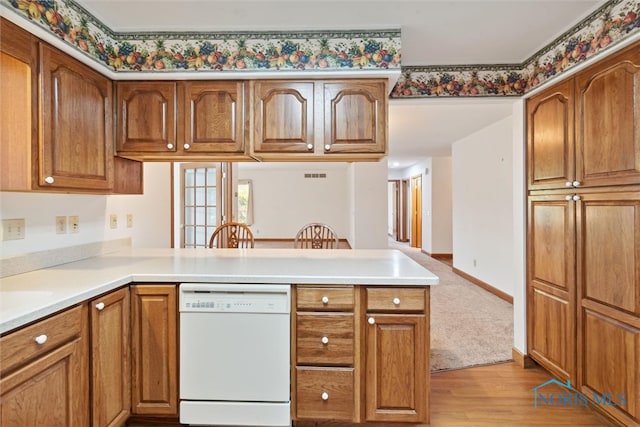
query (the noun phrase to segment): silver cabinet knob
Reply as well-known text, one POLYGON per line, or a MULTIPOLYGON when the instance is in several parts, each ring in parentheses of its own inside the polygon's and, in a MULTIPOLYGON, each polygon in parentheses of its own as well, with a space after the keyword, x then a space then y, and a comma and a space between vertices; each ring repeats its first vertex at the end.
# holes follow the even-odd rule
POLYGON ((321 300, 323 304, 328 304, 329 300, 330 299, 326 296, 323 296, 321 300))
POLYGON ((52 176, 49 176, 44 179, 45 183, 49 184, 53 184, 55 180, 54 179, 52 176))
POLYGON ((167 145, 167 149, 172 150, 174 147, 175 146, 171 143, 168 143, 167 145))
POLYGON ((573 187, 573 183, 574 182, 568 181, 565 183, 566 187, 573 187))
POLYGON ((105 307, 105 306, 104 302, 100 302, 95 305, 95 306, 97 310, 102 311, 105 307))
POLYGON ((307 148, 308 150, 312 150, 313 148, 313 144, 309 143, 308 145, 307 143, 307 148))
POLYGON ((375 319, 373 317, 369 317, 368 319, 368 323, 372 325, 375 324, 375 319))
POLYGON ((329 396, 327 392, 323 392, 321 395, 321 397, 323 401, 327 401, 329 398, 329 396))
POLYGON ((186 150, 190 149, 190 144, 184 144, 183 147, 184 150, 186 150))
POLYGON ((329 151, 331 149, 331 145, 327 144, 326 144, 324 148, 325 148, 326 151, 329 151))
POLYGON ((324 336, 323 336, 321 340, 322 343, 326 345, 326 343, 327 345, 329 341, 328 337, 324 336))
POLYGON ((573 198, 574 201, 578 201, 582 198, 578 195, 574 195, 573 198))
POLYGON ((399 305, 400 303, 400 299, 396 297, 392 299, 394 300, 392 301, 394 305, 399 305))
POLYGON ((47 340, 48 339, 47 335, 43 334, 36 337, 35 338, 35 342, 40 345, 44 344, 47 340))
POLYGON ((578 181, 573 181, 572 186, 574 187, 578 187, 582 184, 578 181))
POLYGON ((573 197, 570 195, 566 195, 568 196, 565 196, 565 198, 568 202, 569 201, 573 200, 573 197))

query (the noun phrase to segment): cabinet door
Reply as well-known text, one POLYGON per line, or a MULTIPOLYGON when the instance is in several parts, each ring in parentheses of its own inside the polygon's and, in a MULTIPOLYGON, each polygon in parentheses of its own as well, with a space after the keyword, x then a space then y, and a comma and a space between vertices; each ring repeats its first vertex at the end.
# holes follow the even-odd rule
POLYGON ((244 82, 222 81, 218 82, 183 82, 185 92, 184 119, 185 136, 182 148, 185 152, 238 153, 244 153, 245 106, 244 99, 244 82))
POLYGON ((140 415, 178 415, 177 338, 177 293, 175 285, 132 285, 132 312, 132 413, 140 415))
POLYGON ((386 153, 387 125, 387 102, 386 81, 378 80, 376 81, 343 81, 327 82, 323 83, 324 93, 324 153, 386 153))
POLYGON ((86 304, 69 310, 2 337, 0 344, 2 364, 2 375, 0 379, 0 425, 28 427, 34 426, 65 427, 89 426, 88 331, 86 304), (35 337, 40 338, 39 342, 35 342, 35 337))
POLYGON ((31 153, 37 143, 38 128, 37 123, 37 44, 33 37, 27 32, 9 21, 2 18, 0 24, 0 73, 1 77, 0 82, 0 130, 0 190, 26 191, 32 189, 32 171, 35 171, 37 181, 37 169, 33 165, 31 153))
POLYGON ((427 322, 424 314, 411 315, 405 314, 368 314, 366 330, 366 377, 365 390, 366 421, 428 422, 428 398, 429 354, 427 338, 427 322))
POLYGON ((44 188, 69 188, 93 190, 109 190, 113 187, 112 86, 110 80, 59 51, 40 42, 41 80, 42 138, 39 142, 39 185, 44 188))
POLYGON ((566 199, 564 195, 529 197, 527 274, 528 334, 528 343, 529 355, 544 367, 564 380, 575 378, 576 321, 575 248, 575 201, 566 199))
POLYGON ((176 151, 176 102, 176 82, 116 82, 117 148, 117 152, 172 152, 176 151))
POLYGON ((527 100, 527 125, 528 145, 527 149, 528 175, 529 190, 538 189, 565 188, 569 182, 572 187, 575 173, 574 166, 574 97, 573 93, 574 85, 573 79, 569 79, 527 100))
POLYGON ((253 109, 253 152, 280 152, 313 153, 314 147, 314 82, 274 81, 257 81, 252 83, 253 109))
POLYGON ((610 312, 611 316, 603 313, 602 307, 593 306, 593 309, 585 306, 582 314, 583 344, 581 349, 582 369, 579 381, 581 385, 580 390, 587 396, 591 397, 598 406, 622 424, 629 426, 640 425, 640 318, 625 316, 621 320, 619 313, 610 312))
POLYGON ((632 184, 640 184, 640 48, 637 43, 628 49, 602 61, 576 75, 576 135, 577 139, 576 178, 584 186, 632 184))
POLYGON ((91 339, 92 392, 92 427, 123 426, 130 414, 131 402, 130 337, 130 325, 129 288, 124 288, 90 301, 91 339))

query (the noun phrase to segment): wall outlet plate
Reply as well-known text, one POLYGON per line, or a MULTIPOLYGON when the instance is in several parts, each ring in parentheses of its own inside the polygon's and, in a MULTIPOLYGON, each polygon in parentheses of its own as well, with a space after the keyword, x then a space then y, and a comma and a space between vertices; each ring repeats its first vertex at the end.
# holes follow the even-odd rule
POLYGON ((79 216, 69 216, 68 219, 69 233, 79 233, 79 216))
POLYGON ((110 217, 110 228, 112 229, 116 229, 118 225, 117 215, 115 214, 111 214, 110 217))
POLYGON ((129 213, 126 217, 127 224, 127 228, 132 228, 133 226, 133 214, 129 213))
POLYGON ((2 220, 2 241, 13 240, 19 240, 25 238, 25 221, 24 217, 19 219, 6 219, 2 220))
POLYGON ((56 227, 56 234, 66 234, 67 232, 67 217, 65 216, 56 216, 56 223, 55 221, 56 227))

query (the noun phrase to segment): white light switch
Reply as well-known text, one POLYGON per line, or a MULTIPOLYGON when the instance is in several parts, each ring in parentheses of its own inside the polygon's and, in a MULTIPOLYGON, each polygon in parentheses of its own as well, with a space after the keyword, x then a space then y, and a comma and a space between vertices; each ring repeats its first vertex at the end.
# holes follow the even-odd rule
POLYGON ((2 241, 25 239, 25 221, 23 217, 19 219, 8 219, 2 220, 2 241))

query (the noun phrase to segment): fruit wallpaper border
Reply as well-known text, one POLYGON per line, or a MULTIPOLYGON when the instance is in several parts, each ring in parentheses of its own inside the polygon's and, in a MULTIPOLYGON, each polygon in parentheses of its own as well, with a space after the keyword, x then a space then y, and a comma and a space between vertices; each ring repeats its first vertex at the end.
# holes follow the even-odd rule
POLYGON ((287 71, 330 70, 348 71, 400 69, 401 61, 400 47, 401 43, 400 30, 392 30, 269 32, 165 32, 115 33, 73 0, 1 0, 4 5, 83 52, 88 56, 116 72, 152 72, 287 71))
POLYGON ((596 11, 521 64, 416 66, 401 66, 401 49, 400 30, 285 32, 228 32, 220 33, 172 32, 115 33, 73 0, 0 0, 0 4, 54 34, 92 59, 117 72, 240 72, 263 71, 275 72, 298 71, 349 71, 402 69, 401 76, 390 94, 390 98, 483 97, 521 96, 547 81, 640 31, 640 0, 610 0, 596 11))
POLYGON ((522 64, 500 65, 432 66, 427 67, 409 66, 402 67, 402 74, 392 91, 391 98, 407 98, 497 96, 521 96, 545 82, 640 31, 640 0, 610 0, 596 11, 527 60, 522 64))

